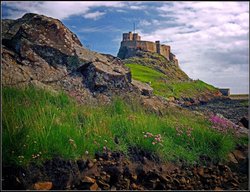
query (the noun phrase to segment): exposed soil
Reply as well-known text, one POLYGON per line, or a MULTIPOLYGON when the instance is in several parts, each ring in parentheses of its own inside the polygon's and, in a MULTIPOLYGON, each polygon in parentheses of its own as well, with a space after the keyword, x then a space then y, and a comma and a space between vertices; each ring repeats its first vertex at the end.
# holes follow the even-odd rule
POLYGON ((238 146, 238 155, 233 156, 237 159, 235 162, 229 162, 225 164, 211 161, 205 157, 201 158, 202 165, 187 166, 183 164, 162 163, 159 158, 154 155, 144 151, 136 149, 131 149, 130 158, 126 158, 125 155, 119 152, 113 152, 97 153, 94 159, 72 161, 63 159, 58 157, 48 161, 39 166, 33 164, 25 168, 12 167, 8 166, 3 166, 3 189, 50 189, 55 190, 59 189, 92 190, 165 190, 200 190, 204 189, 211 190, 231 190, 248 189, 248 155, 247 146, 238 146))

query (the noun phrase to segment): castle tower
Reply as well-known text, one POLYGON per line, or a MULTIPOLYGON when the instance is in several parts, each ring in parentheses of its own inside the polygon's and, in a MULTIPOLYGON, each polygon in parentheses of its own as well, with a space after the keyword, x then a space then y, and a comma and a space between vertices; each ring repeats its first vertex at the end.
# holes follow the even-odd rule
POLYGON ((139 33, 133 33, 133 41, 140 41, 141 39, 141 37, 137 34, 139 33))
POLYGON ((161 48, 160 41, 155 41, 156 47, 156 52, 159 54, 161 54, 161 48))
POLYGON ((123 41, 132 41, 133 39, 133 37, 132 32, 128 32, 130 33, 123 33, 123 41))

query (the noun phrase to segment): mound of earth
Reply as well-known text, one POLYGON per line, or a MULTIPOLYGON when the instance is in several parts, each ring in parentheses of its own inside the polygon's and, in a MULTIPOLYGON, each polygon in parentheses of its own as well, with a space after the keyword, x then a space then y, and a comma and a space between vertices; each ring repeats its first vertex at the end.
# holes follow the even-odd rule
POLYGON ((130 158, 119 152, 111 152, 107 151, 102 153, 97 153, 95 159, 87 160, 80 159, 76 161, 70 160, 65 160, 59 157, 49 160, 42 165, 38 165, 32 164, 25 168, 18 167, 3 166, 3 189, 15 190, 19 189, 28 190, 92 190, 205 190, 246 190, 248 187, 248 157, 247 146, 239 148, 232 153, 231 161, 224 164, 210 161, 209 159, 203 158, 203 165, 188 166, 182 163, 174 164, 161 162, 157 156, 148 152, 138 149, 130 149, 130 158))

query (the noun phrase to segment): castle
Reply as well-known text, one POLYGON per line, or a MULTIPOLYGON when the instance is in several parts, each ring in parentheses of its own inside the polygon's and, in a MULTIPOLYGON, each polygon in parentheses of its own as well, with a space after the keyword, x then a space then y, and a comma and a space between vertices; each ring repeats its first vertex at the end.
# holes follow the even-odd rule
POLYGON ((118 57, 122 59, 124 59, 130 57, 135 56, 136 50, 140 50, 155 53, 157 53, 165 57, 168 61, 172 61, 177 65, 178 65, 178 61, 174 54, 172 53, 171 52, 171 47, 168 45, 160 44, 160 41, 151 42, 149 41, 141 41, 141 37, 136 33, 128 32, 130 33, 123 33, 123 38, 122 40, 120 49, 118 53, 118 57))

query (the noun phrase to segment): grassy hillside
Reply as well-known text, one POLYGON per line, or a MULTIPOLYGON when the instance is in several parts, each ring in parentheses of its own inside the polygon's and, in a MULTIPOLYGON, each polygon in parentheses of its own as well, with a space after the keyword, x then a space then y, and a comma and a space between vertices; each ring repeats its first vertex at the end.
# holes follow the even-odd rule
POLYGON ((168 98, 169 97, 183 98, 187 98, 198 97, 207 93, 213 93, 217 91, 217 89, 212 86, 207 84, 200 80, 194 81, 188 80, 190 81, 177 81, 173 79, 168 81, 169 77, 165 74, 161 72, 160 72, 153 67, 151 66, 146 66, 138 64, 132 63, 127 63, 126 66, 127 66, 131 69, 132 77, 133 79, 141 81, 141 82, 150 83, 153 89, 155 94, 161 96, 168 98))
POLYGON ((164 57, 156 53, 152 53, 148 52, 137 51, 137 56, 123 60, 125 64, 137 64, 149 67, 152 67, 153 69, 162 73, 165 74, 165 79, 169 81, 185 81, 189 80, 189 77, 176 65, 172 62, 171 61, 167 61, 164 57))
MULTIPOLYGON (((247 142, 247 137, 239 140, 229 133, 225 134, 212 129, 212 122, 199 115, 183 109, 170 108, 164 116, 160 117, 153 113, 146 111, 135 101, 130 105, 118 98, 113 101, 110 105, 94 107, 92 106, 80 105, 63 93, 56 95, 50 93, 43 90, 38 90, 32 87, 24 89, 8 88, 4 87, 2 91, 3 95, 2 114, 2 139, 3 145, 2 149, 3 163, 8 164, 20 164, 25 165, 31 162, 39 163, 54 156, 60 156, 66 159, 72 159, 92 157, 96 151, 101 151, 109 149, 114 150, 120 150, 127 154, 129 146, 135 146, 152 152, 167 160, 176 161, 180 159, 190 163, 197 161, 201 155, 205 155, 215 159, 223 159, 229 151, 233 150, 237 142, 243 141, 247 142), (115 136, 119 141, 119 145, 114 142, 115 136)), ((156 77, 152 74, 152 78, 156 77)))

